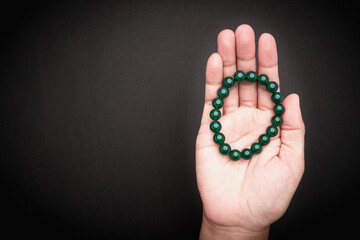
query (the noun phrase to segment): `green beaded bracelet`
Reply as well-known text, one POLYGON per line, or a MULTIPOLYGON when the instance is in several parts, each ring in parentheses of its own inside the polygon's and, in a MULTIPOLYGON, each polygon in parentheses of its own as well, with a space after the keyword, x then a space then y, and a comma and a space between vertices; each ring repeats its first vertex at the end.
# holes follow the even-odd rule
POLYGON ((229 155, 231 160, 236 161, 241 158, 248 160, 255 154, 261 153, 263 147, 269 143, 271 137, 275 137, 278 133, 277 125, 278 126, 282 125, 283 120, 281 116, 284 113, 285 109, 281 103, 283 100, 283 95, 279 92, 277 92, 278 88, 278 83, 269 80, 268 76, 262 74, 258 76, 253 70, 245 74, 243 71, 236 71, 233 77, 226 77, 223 82, 223 84, 218 91, 218 97, 213 100, 212 104, 214 108, 210 113, 210 118, 213 120, 210 124, 210 129, 215 133, 213 139, 215 143, 220 145, 219 148, 220 153, 224 155, 229 155), (222 115, 219 109, 223 107, 223 99, 229 96, 229 88, 233 87, 236 82, 241 82, 245 80, 252 82, 257 82, 261 85, 265 86, 268 92, 272 93, 271 99, 275 104, 273 110, 275 114, 271 120, 272 125, 271 125, 266 129, 266 133, 259 136, 258 141, 254 143, 248 148, 243 149, 241 152, 236 149, 231 149, 230 145, 225 142, 225 136, 220 132, 221 128, 221 124, 218 121, 222 115))

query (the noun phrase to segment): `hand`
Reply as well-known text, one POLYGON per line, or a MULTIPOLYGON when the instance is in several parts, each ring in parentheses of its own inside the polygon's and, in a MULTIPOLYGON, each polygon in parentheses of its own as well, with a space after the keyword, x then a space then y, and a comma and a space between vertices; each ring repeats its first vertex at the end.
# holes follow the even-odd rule
MULTIPOLYGON (((253 29, 247 25, 240 25, 236 30, 235 34, 230 30, 223 30, 218 36, 218 53, 214 53, 209 57, 206 70, 205 101, 201 123, 196 142, 196 170, 198 187, 203 204, 203 220, 200 238, 205 239, 220 239, 236 237, 236 239, 266 239, 270 225, 284 214, 301 179, 304 169, 304 141, 305 127, 302 119, 298 95, 292 94, 284 99, 285 112, 282 116, 283 122, 277 136, 272 138, 269 144, 264 146, 260 154, 254 154, 250 160, 231 161, 229 156, 220 154, 218 145, 213 142, 213 132, 209 129, 210 119, 209 114, 212 109, 212 101, 217 95, 217 91, 222 84, 223 78, 234 74, 236 70, 249 71, 256 71, 255 38, 253 29)), ((230 144, 231 148, 241 150, 250 147, 271 123, 271 118, 274 114, 272 109, 274 104, 271 100, 271 94, 266 91, 265 87, 256 83, 250 83, 245 80, 230 89, 230 95, 225 99, 221 117, 219 121, 222 125, 221 131, 225 136, 225 142, 230 144)), ((258 74, 266 74, 270 80, 279 83, 277 52, 275 40, 272 35, 266 33, 261 35, 258 41, 258 74)))

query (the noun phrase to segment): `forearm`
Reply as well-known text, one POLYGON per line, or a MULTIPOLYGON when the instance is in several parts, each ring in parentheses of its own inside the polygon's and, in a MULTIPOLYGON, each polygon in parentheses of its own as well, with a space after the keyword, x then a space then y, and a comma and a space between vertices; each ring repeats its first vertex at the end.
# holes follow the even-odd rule
POLYGON ((256 231, 256 232, 243 229, 236 227, 231 227, 219 226, 210 222, 204 217, 203 216, 202 224, 200 232, 200 236, 199 239, 202 240, 238 240, 266 240, 268 239, 269 231, 269 227, 264 228, 262 231, 256 231))

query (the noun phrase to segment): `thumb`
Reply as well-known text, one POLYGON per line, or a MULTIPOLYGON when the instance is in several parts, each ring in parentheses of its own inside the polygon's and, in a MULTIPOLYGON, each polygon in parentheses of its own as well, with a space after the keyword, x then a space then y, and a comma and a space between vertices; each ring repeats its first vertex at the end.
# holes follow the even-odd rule
POLYGON ((283 115, 283 122, 281 126, 281 147, 279 155, 279 158, 289 162, 289 163, 295 167, 300 167, 303 172, 304 164, 304 146, 305 126, 302 118, 300 106, 299 96, 296 94, 291 94, 283 100, 283 104, 286 110, 283 115))

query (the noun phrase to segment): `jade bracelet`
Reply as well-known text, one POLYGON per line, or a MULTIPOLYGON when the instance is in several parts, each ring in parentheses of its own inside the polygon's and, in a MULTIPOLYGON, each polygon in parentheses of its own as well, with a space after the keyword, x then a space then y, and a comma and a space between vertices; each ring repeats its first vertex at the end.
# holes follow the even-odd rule
POLYGON ((281 104, 283 100, 283 95, 279 92, 277 92, 278 88, 278 83, 269 80, 268 76, 262 74, 258 76, 254 71, 251 71, 246 74, 242 71, 236 71, 233 77, 226 77, 223 82, 222 86, 219 88, 217 93, 218 97, 213 100, 212 104, 214 108, 210 113, 210 118, 213 120, 210 124, 210 129, 215 133, 213 138, 214 142, 220 145, 219 148, 220 153, 224 155, 229 155, 231 160, 236 161, 242 158, 248 160, 255 154, 261 153, 263 147, 269 143, 271 137, 275 137, 278 133, 277 126, 281 125, 283 120, 281 116, 285 110, 284 106, 281 104), (271 99, 275 104, 273 110, 275 114, 271 120, 272 125, 266 128, 266 133, 259 136, 258 141, 252 144, 250 148, 246 148, 241 151, 234 149, 232 150, 229 144, 225 143, 225 136, 220 132, 221 128, 221 123, 218 121, 222 115, 219 109, 223 107, 223 99, 229 95, 229 89, 235 85, 235 82, 241 82, 245 80, 251 82, 257 82, 262 85, 265 85, 268 92, 272 93, 271 99))

